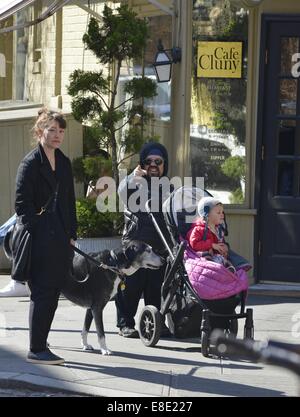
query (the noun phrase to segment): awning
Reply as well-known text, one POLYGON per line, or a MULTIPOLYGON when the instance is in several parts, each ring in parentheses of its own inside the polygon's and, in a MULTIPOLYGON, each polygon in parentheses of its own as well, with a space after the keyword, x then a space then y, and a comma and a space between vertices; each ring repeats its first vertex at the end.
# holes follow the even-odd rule
MULTIPOLYGON (((4 33, 20 29, 31 26, 40 22, 46 19, 51 16, 55 13, 71 0, 54 0, 48 8, 36 19, 32 21, 26 22, 9 27, 5 27, 0 29, 0 33, 4 33)), ((0 7, 0 21, 5 19, 12 15, 18 11, 35 2, 37 0, 2 0, 2 3, 0 7)))
POLYGON ((23 8, 35 2, 37 0, 1 0, 0 9, 0 20, 3 20, 22 9, 23 8))
MULTIPOLYGON (((1 28, 1 22, 24 8, 32 4, 38 0, 1 0, 0 11, 0 34, 9 32, 15 30, 17 30, 34 25, 46 19, 51 16, 64 6, 72 0, 54 0, 48 8, 36 19, 32 21, 26 22, 9 27, 5 27, 1 28)), ((151 5, 159 9, 168 14, 174 16, 173 5, 173 0, 151 0, 144 0, 142 3, 151 5)), ((101 19, 101 16, 89 7, 85 6, 81 0, 73 0, 73 3, 87 12, 98 19, 101 19)), ((135 0, 133 0, 132 5, 134 8, 135 4, 135 0)), ((140 0, 139 1, 139 9, 141 6, 140 0)), ((106 0, 99 0, 99 2, 103 2, 106 0)))

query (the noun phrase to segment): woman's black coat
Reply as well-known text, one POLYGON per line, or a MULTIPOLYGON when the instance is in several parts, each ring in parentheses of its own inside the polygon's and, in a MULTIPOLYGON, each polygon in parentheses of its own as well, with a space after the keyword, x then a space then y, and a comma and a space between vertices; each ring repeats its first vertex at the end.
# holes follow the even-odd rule
POLYGON ((70 245, 70 238, 76 239, 76 230, 77 226, 74 187, 72 171, 70 160, 59 150, 55 150, 55 163, 56 169, 54 173, 41 145, 39 145, 23 159, 18 170, 16 182, 16 196, 15 207, 17 215, 22 219, 22 223, 29 225, 32 236, 31 280, 36 283, 51 287, 62 287, 69 269, 72 252, 70 245), (58 182, 57 209, 52 213, 47 212, 40 216, 36 216, 54 193, 58 182))

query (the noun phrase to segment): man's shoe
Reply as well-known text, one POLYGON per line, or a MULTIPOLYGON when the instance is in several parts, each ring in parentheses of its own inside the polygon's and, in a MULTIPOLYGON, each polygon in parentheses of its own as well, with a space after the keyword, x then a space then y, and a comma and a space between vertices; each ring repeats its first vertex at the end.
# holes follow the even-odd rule
POLYGON ((163 338, 167 338, 172 337, 172 335, 168 327, 164 324, 162 326, 160 337, 163 338))
POLYGON ((139 335, 137 330, 136 329, 127 327, 124 327, 120 329, 119 334, 121 336, 129 338, 139 338, 139 335))
POLYGON ((27 356, 27 362, 38 364, 53 365, 58 365, 64 363, 64 359, 54 354, 48 349, 45 350, 45 351, 34 353, 30 351, 27 356))
POLYGON ((29 292, 26 285, 24 284, 11 279, 11 280, 5 287, 0 290, 0 297, 19 297, 28 296, 29 292))

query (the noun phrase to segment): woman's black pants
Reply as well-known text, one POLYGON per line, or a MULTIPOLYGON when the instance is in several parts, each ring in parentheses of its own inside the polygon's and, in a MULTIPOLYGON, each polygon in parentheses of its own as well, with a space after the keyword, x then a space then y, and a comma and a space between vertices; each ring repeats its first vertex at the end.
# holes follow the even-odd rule
POLYGON ((29 285, 31 292, 31 298, 29 316, 30 344, 30 351, 34 352, 34 353, 46 350, 47 346, 47 339, 58 303, 60 293, 60 289, 56 288, 53 288, 30 282, 29 285))

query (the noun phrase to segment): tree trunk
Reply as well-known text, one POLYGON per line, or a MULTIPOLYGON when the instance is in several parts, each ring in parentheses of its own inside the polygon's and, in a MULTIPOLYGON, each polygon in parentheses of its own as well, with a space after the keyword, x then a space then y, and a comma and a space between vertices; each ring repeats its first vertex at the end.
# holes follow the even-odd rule
POLYGON ((116 186, 118 189, 119 181, 118 165, 117 154, 117 145, 115 135, 113 132, 110 140, 111 144, 111 149, 112 167, 112 172, 114 180, 115 180, 116 186))
MULTIPOLYGON (((115 132, 115 127, 113 122, 110 128, 111 135, 110 140, 111 149, 112 165, 112 171, 113 175, 116 185, 117 188, 119 184, 119 182, 118 161, 117 148, 117 144, 115 132)), ((117 93, 117 89, 120 75, 120 71, 122 62, 117 60, 116 65, 116 70, 115 77, 113 85, 111 100, 110 107, 111 112, 113 113, 115 109, 115 100, 117 93)))

